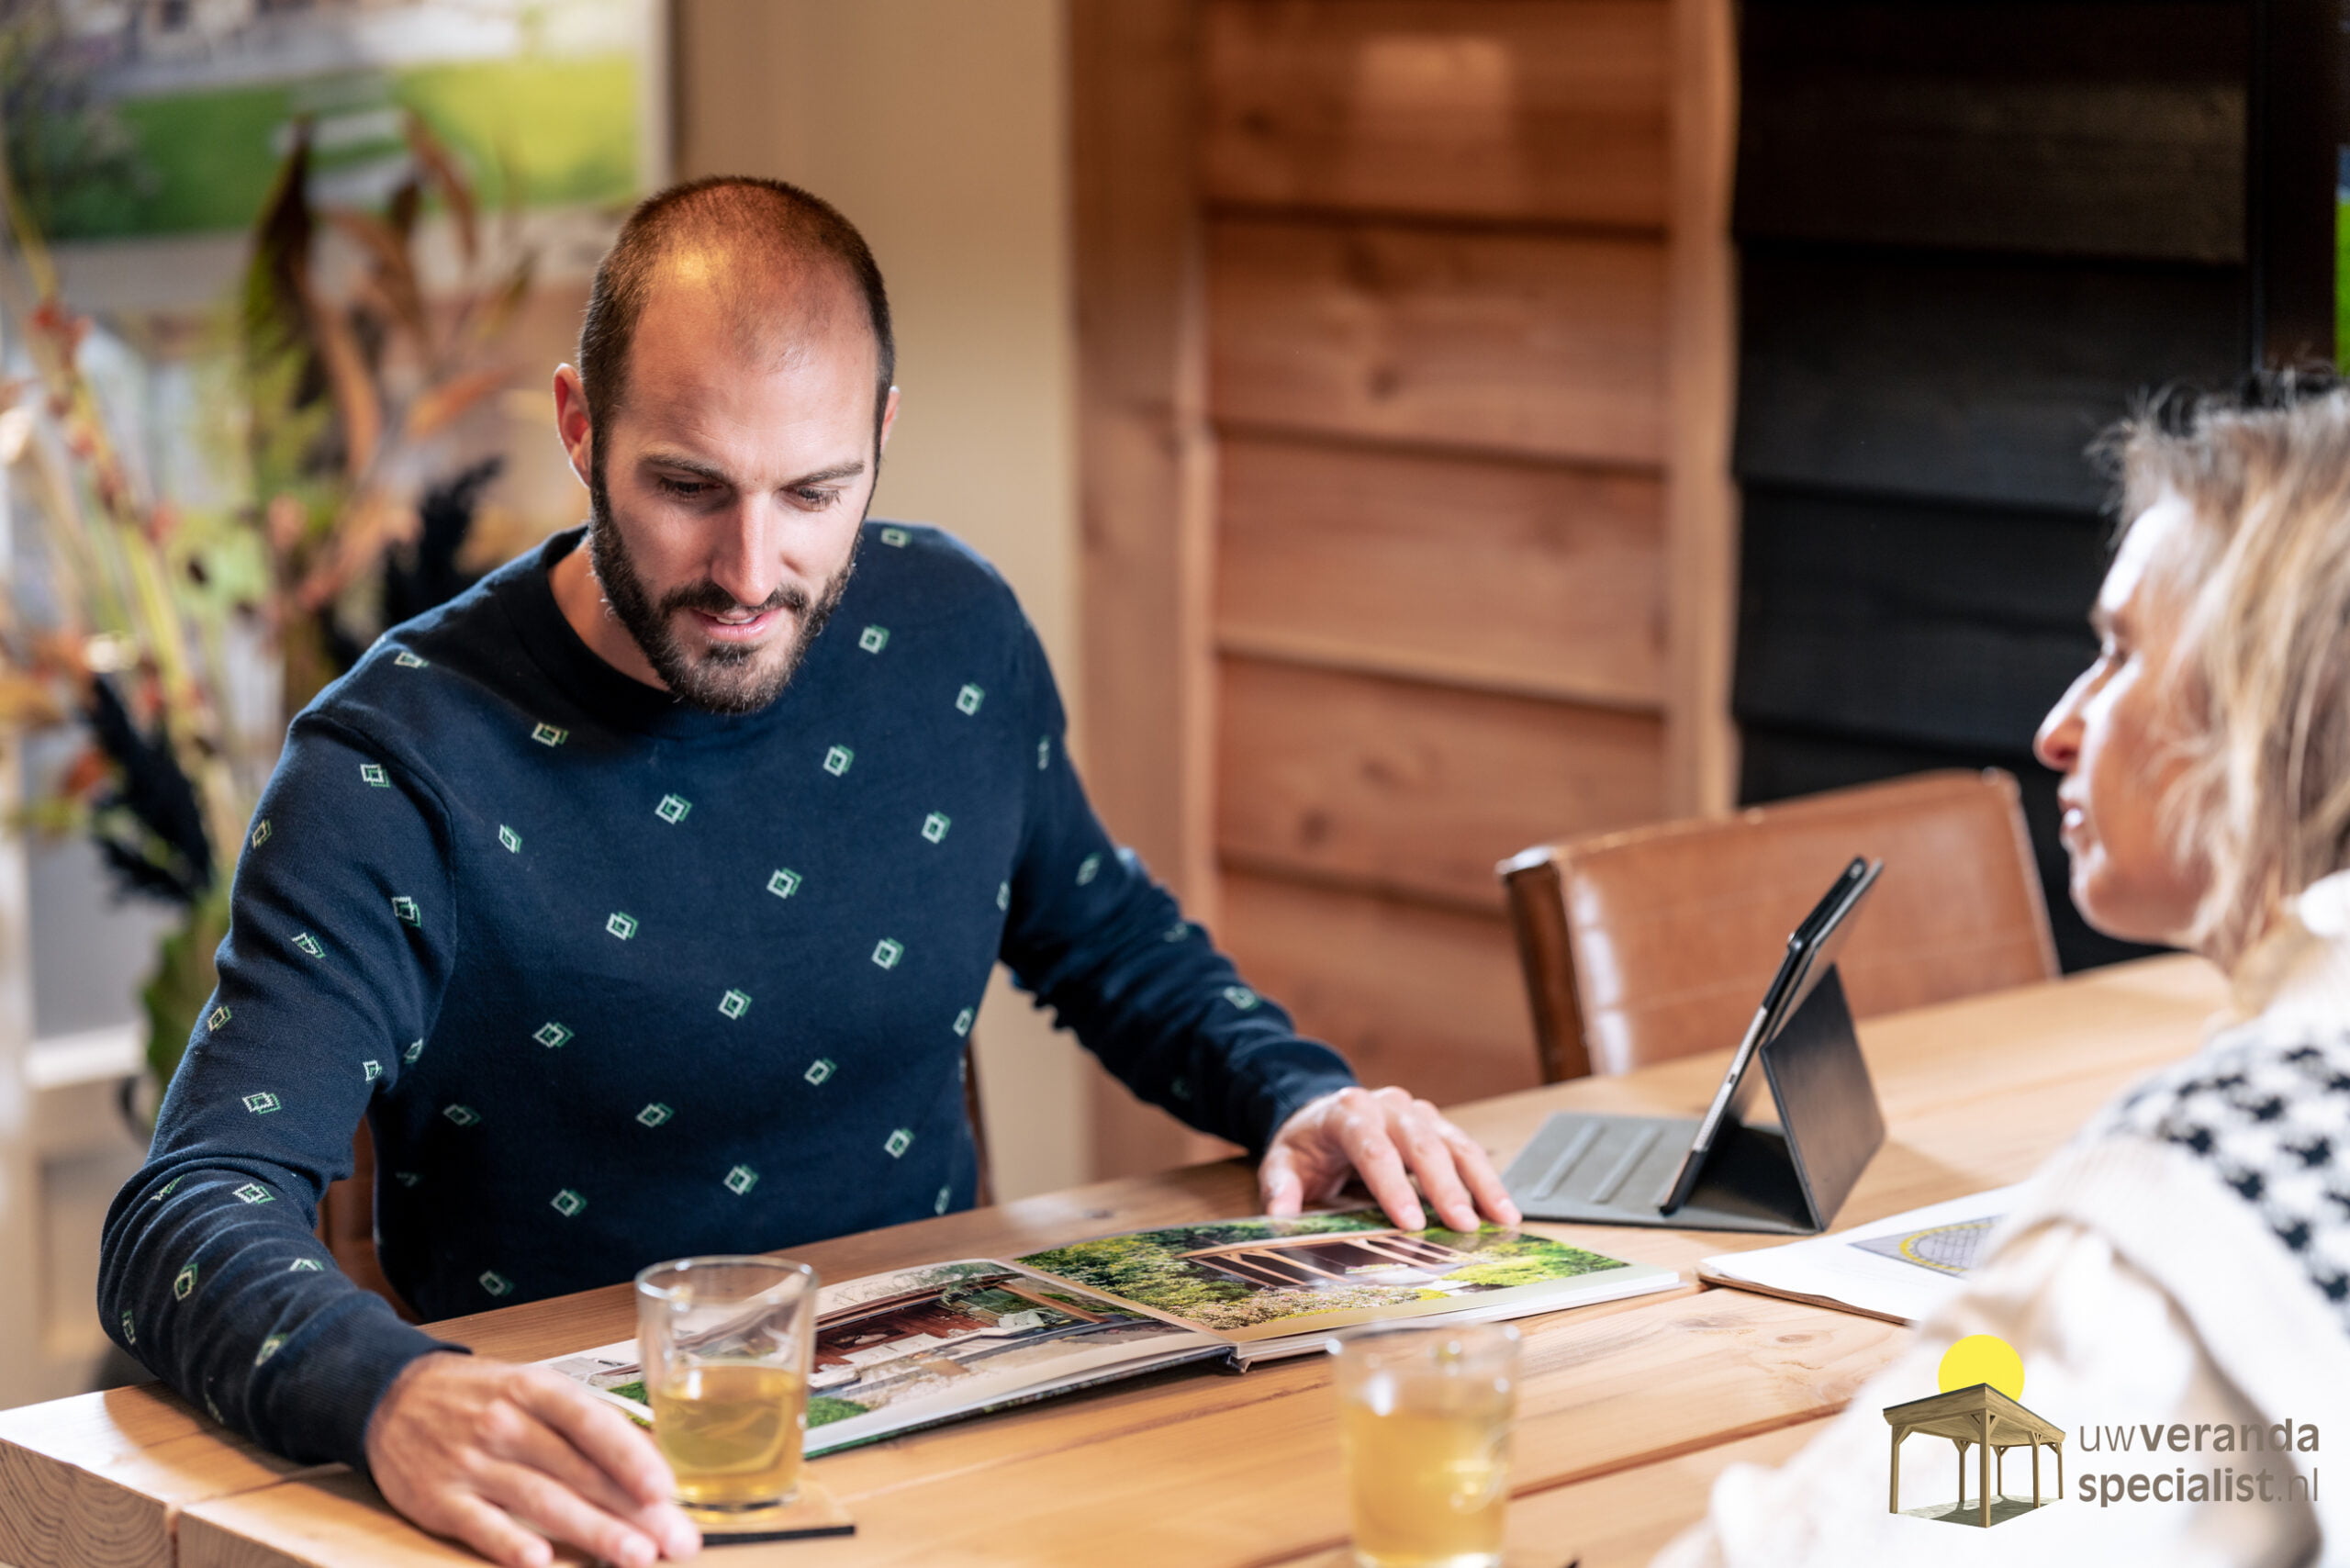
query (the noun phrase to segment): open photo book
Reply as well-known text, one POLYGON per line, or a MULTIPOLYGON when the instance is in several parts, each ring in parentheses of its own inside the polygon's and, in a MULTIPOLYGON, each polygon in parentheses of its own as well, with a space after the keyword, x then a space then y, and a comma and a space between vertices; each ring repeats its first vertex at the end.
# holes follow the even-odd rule
MULTIPOLYGON (((956 1260, 825 1285, 820 1293, 805 1451, 812 1457, 949 1420, 1189 1362, 1218 1360, 1237 1372, 1258 1361, 1314 1351, 1332 1330, 1398 1318, 1503 1319, 1673 1288, 1674 1271, 1627 1262, 1514 1229, 1398 1231, 1372 1210, 1289 1218, 1245 1218, 1117 1234, 1010 1260, 956 1260)), ((650 1417, 633 1339, 552 1359, 544 1364, 650 1417)))

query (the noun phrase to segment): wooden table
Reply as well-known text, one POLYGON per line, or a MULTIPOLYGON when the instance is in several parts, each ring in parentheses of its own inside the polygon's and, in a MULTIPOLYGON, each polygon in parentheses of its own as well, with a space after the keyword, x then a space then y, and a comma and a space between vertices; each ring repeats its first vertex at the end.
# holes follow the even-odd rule
MULTIPOLYGON (((731 1568, 960 1562, 1341 1564, 1347 1560, 1333 1395, 1315 1357, 1225 1377, 1191 1368, 816 1461, 816 1472, 857 1518, 854 1540, 733 1548, 713 1560, 731 1568)), ((1690 1271, 1700 1257, 1771 1238, 1566 1226, 1538 1228, 1595 1249, 1684 1271, 1682 1291, 1528 1319, 1509 1556, 1531 1568, 1639 1562, 1701 1511, 1710 1480, 1727 1462, 1784 1458, 1901 1349, 1909 1331, 1880 1321, 1731 1291, 1699 1290, 1690 1271)), ((0 1562, 17 1568, 347 1568, 479 1561, 406 1525, 360 1479, 336 1467, 298 1471, 232 1438, 150 1384, 0 1412, 0 1562)), ((1839 1217, 1843 1226, 2019 1180, 2133 1076, 2193 1050, 2223 987, 2199 960, 2161 958, 2042 986, 1868 1022, 1860 1028, 1890 1136, 1839 1217)), ((829 1241, 798 1252, 831 1280, 953 1257, 1014 1255, 1108 1231, 1253 1212, 1252 1173, 1230 1161, 1115 1182, 829 1241)), ((1558 1107, 1694 1114, 1724 1070, 1718 1054, 1457 1107, 1460 1123, 1503 1157, 1558 1107)), ((625 1286, 453 1320, 436 1331, 488 1353, 534 1360, 628 1336, 632 1319, 625 1286)))

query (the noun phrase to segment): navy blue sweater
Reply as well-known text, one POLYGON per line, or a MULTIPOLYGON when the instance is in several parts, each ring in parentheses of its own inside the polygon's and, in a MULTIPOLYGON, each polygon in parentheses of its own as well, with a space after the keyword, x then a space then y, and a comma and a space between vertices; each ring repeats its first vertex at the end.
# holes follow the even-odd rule
POLYGON ((430 1320, 610 1283, 677 1254, 768 1250, 969 1205, 976 1183, 961 1067, 992 963, 1000 959, 1143 1099, 1254 1149, 1304 1101, 1352 1081, 1342 1060, 1260 999, 1092 814, 1064 748, 1064 716, 1041 648, 1006 585, 974 554, 933 529, 869 522, 845 598, 782 697, 760 713, 725 718, 688 709, 604 664, 565 622, 547 579, 576 530, 386 638, 298 717, 240 858, 218 987, 164 1101, 150 1158, 108 1216, 99 1306, 118 1343, 216 1417, 292 1458, 363 1463, 364 1423, 393 1376, 436 1343, 339 1273, 312 1229, 326 1183, 349 1172, 352 1129, 365 1116, 376 1143, 379 1258, 389 1281, 430 1320))

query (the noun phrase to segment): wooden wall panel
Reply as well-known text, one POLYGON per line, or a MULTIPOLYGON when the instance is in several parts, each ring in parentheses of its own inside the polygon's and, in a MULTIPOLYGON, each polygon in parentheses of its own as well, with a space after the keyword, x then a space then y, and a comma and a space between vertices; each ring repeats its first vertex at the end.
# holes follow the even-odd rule
MULTIPOLYGON (((1746 515, 1734 711, 1742 725, 1741 797, 1754 802, 1936 767, 2008 766, 2020 775, 2061 960, 2069 969, 2121 955, 2083 925, 2066 897, 2051 775, 2027 755, 2036 722, 2088 655, 2082 614, 2102 572, 2109 481, 2085 449, 2143 393, 2169 384, 2230 386, 2279 314, 2256 229, 2274 138, 2253 116, 2295 93, 2272 50, 2321 46, 2339 7, 2253 0, 1742 0, 1737 237, 1742 241, 1738 465, 1746 515)), ((2316 185, 2293 203, 2327 223, 2330 132, 2295 147, 2316 185)), ((2333 246, 2322 231, 2312 259, 2330 269, 2333 246)))
POLYGON ((1661 463, 1664 448, 1664 246, 1655 240, 1434 231, 1384 226, 1225 218, 1209 225, 1210 407, 1218 422, 1648 466, 1661 463))
MULTIPOLYGON (((1532 1082, 1532 1035, 1493 866, 1532 842, 1727 806, 1736 758, 1727 710, 1735 512, 1728 475, 1733 292, 1727 230, 1734 114, 1731 0, 1071 0, 1089 631, 1084 710, 1096 777, 1185 860, 1185 894, 1260 986, 1354 1056, 1364 1076, 1450 1101, 1532 1082)), ((1102 1106, 1104 1170, 1163 1163, 1164 1131, 1102 1106)))
POLYGON ((2144 256, 2231 263, 2244 259, 2244 93, 2239 85, 1903 81, 1834 84, 1796 79, 1752 104, 1753 151, 1740 173, 1751 200, 1765 213, 1747 231, 1758 235, 1998 251, 2144 256))
POLYGON ((2235 0, 1973 0, 1966 6, 1921 6, 1911 0, 1832 0, 1826 4, 1751 6, 1744 16, 1744 123, 1740 162, 1740 231, 1745 236, 2234 263, 2244 259, 2247 53, 2254 31, 2235 0))
POLYGON ((1467 686, 1651 707, 1662 700, 1664 627, 1662 483, 1651 476, 1514 462, 1458 460, 1317 443, 1234 438, 1220 449, 1214 598, 1219 646, 1225 650, 1362 670, 1449 679, 1467 686))
POLYGON ((1666 0, 1212 0, 1205 12, 1203 176, 1208 198, 1218 202, 1660 229, 1666 216, 1666 0))
POLYGON ((1396 1083, 1441 1105, 1529 1087, 1539 1081, 1535 1046, 1513 942, 1505 921, 1237 872, 1225 878, 1225 919, 1217 934, 1252 985, 1289 1007, 1302 1032, 1339 1047, 1367 1084, 1396 1083))
POLYGON ((1478 909, 1500 909, 1496 861, 1538 841, 1652 820, 1662 813, 1662 722, 1655 717, 1227 657, 1221 666, 1217 842, 1227 861, 1358 881, 1478 909))
POLYGON ((1736 462, 1742 481, 2096 512, 2106 503, 2108 482, 2085 454, 2086 446, 2143 390, 2174 380, 2221 387, 2235 381, 2249 338, 2241 269, 1783 245, 1749 244, 1741 261, 1743 342, 1736 462))
POLYGON ((2043 713, 2096 655, 2084 608, 2094 601, 2108 561, 2109 520, 2009 508, 1993 510, 1757 486, 1745 496, 1745 529, 1749 548, 1737 689, 1740 713, 1747 722, 1981 755, 1986 761, 2024 756, 2043 713))

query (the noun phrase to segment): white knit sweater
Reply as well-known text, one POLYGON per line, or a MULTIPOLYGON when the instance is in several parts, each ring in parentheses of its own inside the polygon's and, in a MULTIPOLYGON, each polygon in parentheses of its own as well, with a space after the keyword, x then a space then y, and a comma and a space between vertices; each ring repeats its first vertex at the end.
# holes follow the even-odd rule
MULTIPOLYGON (((1717 1479, 1707 1517, 1659 1556, 1660 1568, 1737 1565, 2024 1564, 2350 1565, 2350 872, 2314 884, 2280 932, 2238 969, 2239 1016, 2188 1060, 2153 1075, 2098 1116, 2034 1176, 1962 1294, 1921 1326, 1917 1342, 1781 1470, 1734 1465, 1717 1479), (1882 1408, 1935 1394, 1941 1355, 1959 1336, 1996 1333, 2022 1356, 2025 1406, 2065 1428, 2065 1499, 1982 1531, 1888 1512, 1889 1431, 1882 1408), (2212 1473, 2261 1473, 2277 1501, 2155 1501, 2212 1473), (2244 1428, 2282 1423, 2311 1449, 2244 1452, 2244 1428), (2114 1476, 2112 1503, 2081 1500, 2084 1477, 2100 1497, 2114 1476), (2314 1497, 2288 1495, 2297 1475, 2314 1497), (2135 1475, 2144 1501, 2125 1495, 2135 1475)), ((1954 1458, 1941 1439, 1913 1439, 1904 1448, 1903 1508, 1953 1501, 1954 1458)), ((2028 1451, 2008 1461, 2004 1495, 2029 1495, 2028 1451)))

